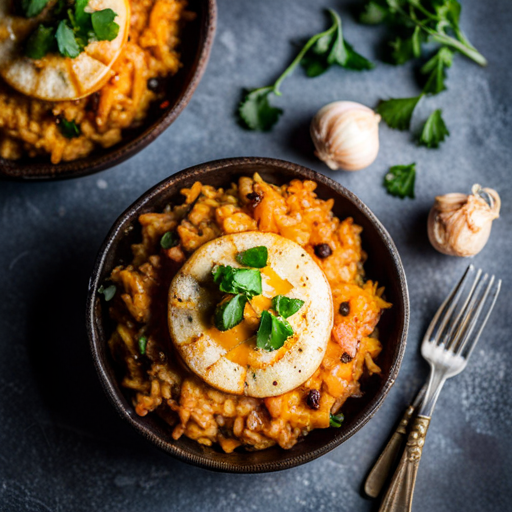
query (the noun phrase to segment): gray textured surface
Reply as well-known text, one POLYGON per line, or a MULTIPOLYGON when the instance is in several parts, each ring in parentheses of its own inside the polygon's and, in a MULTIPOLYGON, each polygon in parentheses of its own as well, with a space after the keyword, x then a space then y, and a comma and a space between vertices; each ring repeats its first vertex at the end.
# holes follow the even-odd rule
MULTIPOLYGON (((413 392, 427 372, 418 352, 420 336, 441 299, 469 262, 439 255, 429 246, 424 225, 435 194, 468 190, 475 181, 498 189, 503 199, 502 217, 494 225, 490 242, 474 262, 504 278, 504 288, 491 322, 466 372, 446 385, 431 426, 418 477, 414 505, 415 511, 509 511, 512 497, 512 379, 510 375, 511 247, 512 69, 510 54, 511 2, 464 1, 462 24, 473 43, 490 59, 485 70, 458 56, 449 74, 449 91, 424 103, 414 117, 418 124, 434 106, 441 106, 452 135, 439 151, 417 148, 408 135, 381 127, 381 151, 375 164, 360 173, 332 173, 313 158, 307 132, 308 121, 320 106, 335 99, 355 100, 373 106, 380 97, 417 94, 410 67, 395 68, 381 64, 375 71, 358 74, 336 69, 312 81, 299 72, 284 84, 280 105, 287 111, 273 134, 248 133, 238 128, 232 116, 242 87, 265 85, 283 66, 294 52, 289 42, 323 29, 325 20, 316 1, 220 0, 218 33, 209 67, 189 106, 173 126, 143 152, 115 169, 75 181, 34 184, 0 183, 0 452, 0 510, 8 512, 80 511, 244 511, 371 511, 375 505, 362 497, 360 489, 366 473, 413 392), (305 466, 277 474, 250 476, 215 474, 179 463, 153 449, 118 419, 101 392, 90 359, 84 327, 84 306, 88 275, 98 248, 113 220, 145 190, 172 173, 199 162, 224 157, 245 155, 271 156, 299 162, 332 176, 360 196, 385 224, 399 248, 409 280, 412 316, 408 348, 397 383, 373 420, 351 440, 324 457, 305 466), (418 163, 417 199, 403 202, 385 194, 380 182, 389 164, 418 163)), ((374 58, 379 39, 379 29, 356 26, 342 2, 326 2, 344 14, 346 38, 363 54, 374 58)))

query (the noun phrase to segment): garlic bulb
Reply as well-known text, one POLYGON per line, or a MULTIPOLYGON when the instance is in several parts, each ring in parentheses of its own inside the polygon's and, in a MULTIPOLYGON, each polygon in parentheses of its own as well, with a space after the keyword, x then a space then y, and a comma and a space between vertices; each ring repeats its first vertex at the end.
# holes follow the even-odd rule
POLYGON ((370 165, 376 158, 379 148, 378 125, 381 118, 371 109, 358 103, 346 101, 338 101, 329 104, 320 109, 313 119, 311 124, 310 131, 316 150, 315 154, 333 170, 342 169, 349 171, 357 171, 370 165))
POLYGON ((443 253, 449 255, 467 257, 479 253, 485 245, 489 237, 493 220, 499 217, 501 201, 499 195, 495 190, 487 188, 483 189, 478 185, 473 185, 471 194, 453 193, 437 197, 428 217, 428 236, 434 248, 443 253))

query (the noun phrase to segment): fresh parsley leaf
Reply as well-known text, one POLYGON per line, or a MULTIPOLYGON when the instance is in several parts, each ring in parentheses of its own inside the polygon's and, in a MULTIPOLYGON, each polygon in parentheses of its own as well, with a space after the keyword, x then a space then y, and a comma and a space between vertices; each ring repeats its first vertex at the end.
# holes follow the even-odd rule
POLYGON ((80 127, 73 121, 69 121, 64 117, 62 117, 59 122, 58 126, 60 131, 63 136, 69 139, 80 137, 81 133, 80 127))
POLYGON ((298 312, 304 304, 304 301, 299 299, 294 299, 281 295, 276 295, 272 300, 272 306, 277 313, 284 318, 288 318, 298 312))
POLYGON ((423 95, 418 95, 420 96, 409 98, 392 99, 385 101, 381 101, 376 110, 381 115, 383 120, 392 128, 400 130, 409 130, 412 115, 416 106, 423 95))
POLYGON ((110 301, 115 296, 116 292, 116 286, 113 284, 106 287, 102 285, 98 288, 98 292, 99 294, 103 294, 104 296, 105 301, 110 301))
POLYGON ((91 16, 92 27, 99 41, 105 40, 110 41, 116 38, 119 32, 119 25, 113 21, 117 15, 112 9, 106 9, 94 12, 91 16))
POLYGON ((170 231, 168 231, 161 237, 160 242, 160 246, 164 249, 169 249, 178 245, 180 240, 178 236, 174 232, 170 231))
POLYGON ((267 265, 268 255, 268 251, 267 247, 263 246, 257 246, 244 251, 237 254, 236 258, 239 263, 246 266, 256 268, 263 268, 267 265))
POLYGON ((436 95, 446 89, 445 83, 444 83, 446 76, 446 68, 451 67, 453 59, 453 53, 448 47, 441 47, 438 51, 420 70, 422 74, 428 75, 426 83, 423 89, 425 93, 436 95))
POLYGON ((386 19, 387 13, 385 7, 384 7, 373 1, 369 1, 365 6, 363 11, 359 17, 359 21, 364 24, 372 25, 376 25, 382 23, 386 19))
POLYGON ((265 87, 248 91, 239 105, 239 114, 243 124, 249 129, 260 131, 270 131, 277 122, 283 111, 282 109, 272 106, 269 101, 269 95, 274 93, 273 87, 265 87))
POLYGON ((416 28, 411 36, 406 38, 396 37, 395 40, 390 42, 389 45, 391 49, 391 63, 398 65, 402 65, 410 60, 421 56, 422 35, 420 29, 419 31, 417 26, 416 28))
POLYGON ((261 315, 260 324, 257 333, 257 347, 263 349, 268 350, 272 350, 269 343, 271 338, 272 328, 272 319, 273 315, 267 311, 263 311, 261 315))
POLYGON ((389 43, 391 50, 390 56, 391 58, 391 63, 398 65, 402 65, 414 58, 414 53, 413 49, 412 38, 408 38, 404 39, 397 36, 394 40, 389 43))
POLYGON ((41 59, 53 49, 55 45, 55 31, 53 27, 46 27, 40 24, 27 40, 25 48, 25 55, 30 58, 35 59, 41 59))
POLYGON ((330 414, 330 427, 340 428, 344 420, 344 415, 341 413, 335 414, 337 415, 330 414))
POLYGON ((145 355, 148 341, 148 338, 145 336, 141 336, 138 340, 138 345, 139 351, 141 355, 145 355))
POLYGON ((439 147, 439 144, 445 140, 445 137, 450 135, 450 134, 442 117, 442 111, 438 108, 429 116, 423 128, 420 138, 419 143, 430 148, 435 148, 439 147))
POLYGON ((321 37, 315 42, 307 52, 301 62, 309 77, 314 77, 318 76, 324 72, 332 65, 336 64, 347 69, 358 70, 363 70, 372 69, 374 66, 371 62, 356 52, 351 45, 344 40, 343 36, 341 19, 337 13, 332 10, 328 10, 333 22, 332 27, 321 37))
POLYGON ((345 49, 347 53, 347 59, 343 67, 347 69, 358 71, 365 70, 372 70, 375 66, 372 62, 356 52, 354 50, 352 45, 345 41, 345 49))
POLYGON ((248 298, 242 294, 237 294, 230 299, 218 305, 216 308, 214 316, 214 326, 220 331, 226 331, 238 325, 243 319, 244 308, 248 298))
POLYGON ((415 163, 408 165, 398 165, 390 168, 384 179, 384 185, 390 195, 402 198, 409 197, 413 199, 415 197, 414 193, 415 177, 416 176, 415 163))
POLYGON ((277 317, 267 311, 263 311, 261 317, 260 325, 257 334, 257 347, 264 350, 271 351, 281 348, 289 337, 293 336, 293 330, 289 323, 285 319, 277 317))
POLYGON ((23 12, 24 12, 25 16, 30 18, 36 16, 41 13, 46 6, 50 0, 22 0, 21 4, 23 12))
POLYGON ((74 14, 74 20, 75 26, 81 34, 82 33, 87 34, 92 28, 91 13, 86 12, 85 10, 90 0, 76 0, 74 14))
POLYGON ((76 40, 75 35, 73 31, 65 20, 59 21, 59 24, 56 33, 56 38, 58 46, 59 51, 64 57, 75 58, 81 53, 81 49, 76 40))
POLYGON ((248 298, 262 294, 262 280, 260 271, 256 269, 240 269, 222 265, 214 268, 212 272, 214 278, 214 282, 219 285, 219 289, 224 293, 237 294, 239 293, 247 295, 248 298))

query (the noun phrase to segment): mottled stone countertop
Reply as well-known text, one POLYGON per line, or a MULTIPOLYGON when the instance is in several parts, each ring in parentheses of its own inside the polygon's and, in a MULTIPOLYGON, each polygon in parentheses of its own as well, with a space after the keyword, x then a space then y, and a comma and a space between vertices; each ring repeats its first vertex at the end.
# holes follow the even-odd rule
POLYGON ((242 88, 266 85, 297 50, 289 43, 321 30, 326 22, 320 6, 334 6, 343 16, 346 37, 364 56, 377 57, 381 29, 359 25, 352 19, 348 2, 295 0, 219 0, 218 30, 209 66, 190 104, 175 123, 149 147, 120 166, 87 178, 51 183, 0 183, 0 511, 5 512, 64 512, 257 511, 274 512, 374 510, 374 503, 362 497, 361 488, 365 475, 428 369, 419 354, 419 341, 435 309, 469 262, 435 253, 426 236, 426 216, 436 194, 469 190, 473 182, 498 189, 503 200, 502 217, 495 222, 489 244, 473 262, 504 278, 503 290, 489 325, 465 373, 448 382, 439 399, 420 466, 414 502, 414 511, 504 511, 512 508, 512 373, 511 328, 512 110, 511 3, 507 0, 463 1, 462 25, 472 42, 490 61, 485 70, 459 55, 448 73, 449 90, 419 105, 413 123, 416 128, 434 107, 441 107, 452 135, 438 151, 417 147, 409 134, 381 126, 381 149, 375 164, 360 173, 334 173, 314 158, 308 135, 308 122, 321 105, 337 99, 348 99, 375 106, 379 98, 415 96, 418 91, 410 65, 397 68, 380 63, 375 71, 359 73, 335 69, 312 81, 299 72, 285 83, 279 104, 286 112, 271 135, 241 130, 232 117, 242 88), (84 324, 84 306, 88 279, 97 250, 113 221, 140 194, 170 174, 197 163, 230 156, 270 156, 294 161, 325 173, 358 194, 383 222, 399 248, 408 278, 412 312, 408 346, 398 380, 372 422, 339 448, 307 465, 275 474, 237 475, 213 473, 183 464, 156 450, 124 424, 104 397, 91 362, 84 324), (416 200, 400 200, 387 195, 380 184, 389 165, 417 162, 416 200))

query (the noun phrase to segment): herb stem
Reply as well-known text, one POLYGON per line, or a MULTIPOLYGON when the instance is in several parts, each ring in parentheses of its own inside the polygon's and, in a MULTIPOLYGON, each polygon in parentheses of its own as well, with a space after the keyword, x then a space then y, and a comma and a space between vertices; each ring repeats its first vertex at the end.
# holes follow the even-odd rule
MULTIPOLYGON (((420 27, 426 32, 433 37, 434 41, 438 42, 454 49, 466 56, 481 66, 487 66, 487 61, 483 55, 479 52, 469 43, 460 30, 456 30, 457 36, 462 35, 461 39, 465 42, 458 41, 458 40, 439 31, 436 31, 426 26, 420 21, 416 19, 401 8, 397 6, 397 10, 404 16, 410 19, 415 25, 420 27)), ((424 14, 428 15, 428 10, 424 14)), ((434 17, 433 19, 438 19, 434 17)))
MULTIPOLYGON (((331 27, 323 32, 316 34, 309 39, 299 53, 291 63, 285 70, 275 83, 273 87, 273 91, 277 96, 281 96, 282 94, 280 90, 280 87, 282 83, 287 76, 292 73, 295 68, 302 60, 308 51, 319 39, 332 33, 337 28, 335 24, 331 27)), ((335 19, 335 15, 331 9, 327 9, 334 21, 335 19)))
POLYGON ((450 47, 458 51, 478 64, 483 67, 487 65, 487 61, 483 55, 475 49, 473 47, 469 47, 452 37, 444 34, 439 33, 429 29, 425 29, 428 33, 432 35, 435 41, 450 47))

